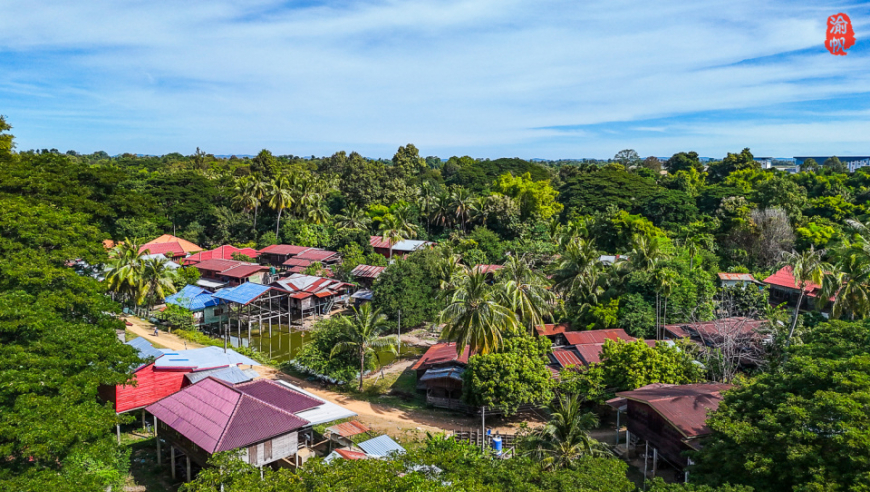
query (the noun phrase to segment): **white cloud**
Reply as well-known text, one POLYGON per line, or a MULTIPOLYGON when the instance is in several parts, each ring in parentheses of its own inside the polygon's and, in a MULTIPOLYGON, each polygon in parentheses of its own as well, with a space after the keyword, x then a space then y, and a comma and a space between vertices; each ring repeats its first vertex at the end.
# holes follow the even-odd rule
MULTIPOLYGON (((268 0, 240 4, 217 0, 206 2, 34 2, 6 6, 0 25, 0 70, 0 98, 10 101, 2 110, 15 126, 20 146, 159 153, 201 147, 215 153, 253 153, 265 146, 279 153, 316 154, 355 149, 372 156, 389 156, 398 145, 413 141, 425 154, 541 157, 606 156, 622 148, 647 146, 651 154, 694 148, 715 156, 759 140, 761 134, 774 151, 789 152, 792 144, 832 147, 833 142, 782 124, 726 122, 725 127, 757 127, 762 133, 728 134, 716 120, 686 127, 636 124, 632 121, 719 110, 737 110, 859 93, 870 86, 867 55, 833 57, 823 51, 824 19, 839 7, 808 2, 736 1, 692 2, 427 0, 344 2, 295 9, 268 0), (583 131, 535 130, 560 125, 590 125, 625 121, 625 128, 651 133, 642 138, 583 131), (817 47, 818 53, 788 57, 774 55, 817 47), (738 63, 762 57, 775 57, 752 63, 738 63)), ((837 140, 855 147, 859 136, 846 130, 837 140)))

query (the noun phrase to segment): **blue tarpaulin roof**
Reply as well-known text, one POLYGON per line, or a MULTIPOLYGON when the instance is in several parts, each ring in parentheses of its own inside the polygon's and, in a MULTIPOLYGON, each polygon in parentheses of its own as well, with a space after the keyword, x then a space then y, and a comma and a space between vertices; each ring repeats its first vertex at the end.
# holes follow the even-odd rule
POLYGON ((222 299, 227 301, 245 305, 251 302, 269 290, 270 286, 250 282, 231 288, 223 289, 217 292, 213 295, 215 298, 222 299))
POLYGON ((191 285, 187 285, 176 293, 165 298, 165 303, 176 305, 186 308, 192 311, 197 311, 202 310, 209 306, 214 306, 220 304, 220 300, 215 298, 210 292, 200 287, 191 285))
POLYGON ((405 449, 393 440, 388 435, 383 435, 360 443, 357 445, 368 455, 380 457, 384 457, 389 455, 394 452, 400 454, 405 453, 405 449))

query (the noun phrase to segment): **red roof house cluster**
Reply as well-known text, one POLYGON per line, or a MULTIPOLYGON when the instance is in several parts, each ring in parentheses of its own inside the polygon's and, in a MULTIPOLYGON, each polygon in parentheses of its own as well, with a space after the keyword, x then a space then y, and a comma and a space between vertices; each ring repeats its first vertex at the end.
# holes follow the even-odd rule
POLYGON ((208 260, 216 259, 223 260, 234 260, 233 254, 245 255, 251 258, 258 258, 259 252, 252 248, 238 248, 231 245, 222 245, 213 250, 196 253, 184 259, 184 265, 193 265, 208 260))
POLYGON ((208 259, 192 265, 200 271, 202 278, 223 282, 227 282, 231 285, 238 285, 251 281, 258 281, 262 280, 262 274, 270 269, 268 266, 261 265, 234 260, 216 259, 208 259))
MULTIPOLYGON (((604 330, 572 331, 558 332, 567 342, 566 346, 555 347, 551 355, 552 366, 556 371, 571 367, 576 368, 593 364, 600 363, 600 356, 603 350, 604 343, 608 340, 630 342, 637 340, 629 335, 622 329, 608 329, 604 330)), ((542 330, 538 326, 538 332, 549 333, 546 329, 542 330)), ((647 341, 649 345, 654 345, 656 341, 647 341)), ((556 331, 555 326, 552 332, 556 331)))
POLYGON ((165 234, 157 238, 144 244, 140 247, 139 252, 144 253, 147 249, 150 254, 163 254, 169 258, 182 258, 194 253, 202 251, 202 248, 192 242, 167 234, 165 234))

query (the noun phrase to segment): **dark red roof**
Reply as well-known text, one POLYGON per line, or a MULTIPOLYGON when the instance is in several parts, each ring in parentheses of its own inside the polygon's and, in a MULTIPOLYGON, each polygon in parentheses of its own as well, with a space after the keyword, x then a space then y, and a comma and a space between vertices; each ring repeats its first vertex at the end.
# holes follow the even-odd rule
POLYGON ((286 259, 281 265, 292 266, 299 266, 306 267, 312 264, 311 260, 302 259, 295 257, 286 259))
POLYGON ((373 248, 384 249, 389 249, 390 247, 389 241, 384 239, 382 236, 370 236, 370 244, 373 248))
POLYGON ((604 343, 605 340, 616 340, 633 341, 636 339, 630 336, 622 329, 608 329, 604 330, 599 330, 577 331, 565 332, 564 335, 568 343, 572 345, 585 344, 597 344, 604 343))
POLYGON ((243 263, 235 260, 213 259, 202 261, 194 265, 197 269, 218 272, 222 272, 243 263))
POLYGON ((308 396, 266 379, 259 379, 251 382, 234 385, 234 388, 241 392, 292 413, 296 413, 320 406, 323 402, 308 396))
POLYGON ((325 430, 338 434, 343 437, 349 437, 371 431, 370 428, 355 420, 334 425, 325 430))
MULTIPOLYGON (((209 453, 231 450, 285 434, 306 426, 309 422, 267 401, 251 395, 211 377, 209 377, 147 407, 147 411, 209 453)), ((309 398, 288 388, 268 382, 288 394, 287 400, 294 399, 296 395, 309 398)), ((276 401, 280 398, 270 393, 265 396, 276 401)))
POLYGON ((295 258, 304 259, 314 261, 322 261, 326 260, 331 259, 338 256, 338 252, 324 250, 314 249, 309 249, 295 256, 295 258))
POLYGON ((581 345, 575 345, 574 347, 579 354, 581 360, 583 361, 584 365, 588 365, 600 363, 600 356, 603 350, 603 344, 585 344, 581 345))
POLYGON ((381 266, 359 265, 352 270, 351 274, 356 277, 369 278, 376 278, 387 268, 381 266))
POLYGON ((700 337, 710 339, 737 332, 742 335, 752 335, 757 329, 766 324, 766 320, 754 320, 750 318, 740 317, 734 317, 711 321, 665 325, 664 329, 676 338, 699 336, 700 337))
MULTIPOLYGON (((785 266, 775 273, 762 281, 767 284, 791 289, 795 291, 799 290, 792 272, 793 272, 792 266, 785 266)), ((822 286, 808 281, 804 289, 807 295, 811 297, 816 297, 822 286)))
POLYGON ((344 449, 336 449, 335 452, 340 456, 345 459, 352 460, 357 460, 366 459, 369 457, 365 453, 344 449))
POLYGON ((222 271, 219 274, 232 278, 246 278, 259 272, 268 271, 269 267, 261 265, 242 264, 228 270, 222 271))
POLYGON ((467 364, 469 356, 469 348, 467 345, 461 355, 457 355, 456 343, 450 342, 448 343, 439 343, 430 347, 417 363, 411 368, 414 370, 425 369, 437 365, 453 362, 463 364, 467 364))
POLYGON ((271 245, 258 251, 262 253, 282 255, 289 255, 287 256, 297 255, 311 248, 302 246, 288 245, 281 244, 279 245, 271 245))
POLYGON ((579 367, 584 365, 575 351, 569 348, 557 348, 552 351, 552 354, 558 364, 563 368, 571 366, 579 367))
POLYGON ((707 427, 706 422, 708 411, 715 411, 722 399, 722 392, 730 389, 733 385, 718 383, 704 383, 700 384, 676 385, 652 384, 630 391, 619 392, 615 395, 630 400, 647 404, 664 418, 686 438, 692 438, 708 434, 712 431, 707 427))
POLYGON ((536 326, 535 329, 539 336, 550 336, 566 332, 569 328, 569 323, 561 323, 559 324, 545 324, 541 326, 536 326))

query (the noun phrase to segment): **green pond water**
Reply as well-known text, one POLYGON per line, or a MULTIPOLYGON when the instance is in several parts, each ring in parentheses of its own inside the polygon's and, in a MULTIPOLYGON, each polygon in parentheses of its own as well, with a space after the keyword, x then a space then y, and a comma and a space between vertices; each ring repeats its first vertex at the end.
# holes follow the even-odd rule
MULTIPOLYGON (((258 331, 258 327, 253 325, 249 344, 247 337, 247 330, 243 329, 241 342, 242 346, 249 347, 267 355, 272 359, 278 362, 284 362, 293 359, 298 351, 310 338, 310 332, 299 330, 297 326, 289 330, 287 325, 272 325, 271 334, 267 325, 263 327, 262 332, 258 331)), ((399 358, 419 355, 425 352, 425 348, 402 344, 399 354, 399 358)), ((387 365, 396 360, 396 356, 388 350, 382 349, 377 354, 382 365, 387 365)), ((234 329, 230 339, 230 344, 235 347, 239 346, 238 332, 234 329)))

